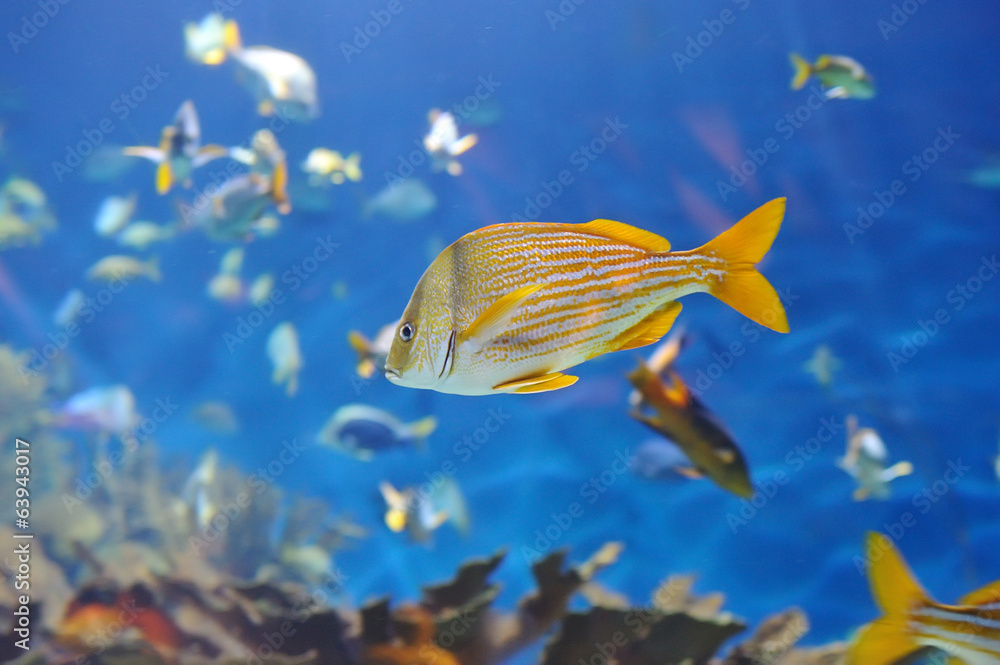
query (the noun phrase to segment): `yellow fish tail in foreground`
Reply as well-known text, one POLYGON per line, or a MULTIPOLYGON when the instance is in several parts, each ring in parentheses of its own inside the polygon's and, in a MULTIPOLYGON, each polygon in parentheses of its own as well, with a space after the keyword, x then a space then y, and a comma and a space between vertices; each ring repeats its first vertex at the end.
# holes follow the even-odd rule
POLYGON ((720 280, 714 282, 709 289, 709 293, 750 319, 777 332, 788 333, 789 328, 785 311, 777 293, 767 280, 754 266, 761 261, 769 250, 779 230, 785 211, 785 198, 779 198, 761 206, 732 227, 702 247, 684 254, 720 257, 725 263, 725 272, 720 280))
POLYGON ((809 62, 796 53, 790 53, 790 60, 794 69, 794 74, 791 83, 792 90, 798 90, 804 87, 806 83, 813 73, 812 67, 809 62))
POLYGON ((478 395, 501 392, 541 392, 570 386, 578 379, 561 371, 605 353, 653 344, 668 332, 682 308, 677 299, 693 292, 708 292, 763 326, 782 332, 789 331, 785 313, 775 290, 754 267, 772 245, 784 215, 785 199, 777 199, 760 208, 700 249, 671 253, 669 242, 660 236, 620 222, 600 219, 583 224, 515 223, 493 225, 471 232, 443 250, 421 277, 395 331, 385 367, 387 379, 397 384, 455 394, 478 395))
POLYGON ((864 627, 855 638, 848 653, 847 665, 891 665, 924 648, 931 647, 944 651, 949 657, 949 663, 961 662, 970 665, 995 665, 1000 662, 1000 579, 963 597, 957 605, 945 605, 932 600, 919 584, 909 568, 889 539, 882 534, 870 533, 867 542, 867 558, 869 562, 869 578, 874 599, 885 615, 864 627))

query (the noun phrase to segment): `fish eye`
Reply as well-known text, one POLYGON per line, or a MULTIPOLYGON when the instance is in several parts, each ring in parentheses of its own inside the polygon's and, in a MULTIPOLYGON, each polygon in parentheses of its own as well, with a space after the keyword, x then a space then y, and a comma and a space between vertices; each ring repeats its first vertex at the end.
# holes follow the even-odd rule
POLYGON ((415 326, 411 323, 407 322, 407 323, 402 324, 398 332, 398 335, 401 341, 408 342, 412 340, 415 334, 415 326))

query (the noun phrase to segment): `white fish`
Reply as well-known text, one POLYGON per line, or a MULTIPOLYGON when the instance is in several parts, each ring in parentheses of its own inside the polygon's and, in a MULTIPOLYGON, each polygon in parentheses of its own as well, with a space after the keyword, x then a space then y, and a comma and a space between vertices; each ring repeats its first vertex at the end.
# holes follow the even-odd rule
POLYGON ((257 46, 243 47, 236 21, 229 20, 225 28, 225 42, 227 53, 238 65, 240 79, 258 101, 258 114, 265 116, 276 114, 300 122, 307 122, 319 116, 319 110, 315 73, 306 61, 297 55, 267 46, 257 46))
POLYGON ((364 210, 364 216, 378 215, 403 222, 413 221, 426 216, 436 208, 437 204, 436 196, 421 180, 414 178, 409 178, 388 186, 382 190, 366 203, 364 210))
POLYGON ((80 289, 74 288, 67 293, 57 307, 53 317, 54 323, 59 326, 67 326, 73 323, 82 310, 85 304, 85 295, 80 289))
POLYGON ((121 435, 136 425, 141 420, 135 409, 135 398, 130 389, 123 384, 104 387, 95 387, 76 394, 69 398, 59 411, 57 423, 65 427, 74 427, 121 435))
POLYGON ((120 245, 134 248, 141 251, 147 249, 151 244, 171 238, 174 234, 174 227, 165 225, 159 225, 151 221, 136 221, 129 224, 117 234, 116 240, 120 245))
POLYGON ((94 228, 98 235, 105 237, 113 236, 126 226, 134 213, 137 203, 137 195, 133 193, 130 197, 108 196, 103 200, 95 217, 94 228))
POLYGON ((462 166, 454 158, 464 153, 477 143, 478 139, 477 134, 470 134, 459 138, 458 133, 457 122, 451 112, 443 112, 438 109, 432 109, 429 113, 430 131, 424 138, 424 146, 432 158, 432 167, 435 171, 446 170, 449 174, 456 176, 462 173, 462 166))
POLYGON ((283 322, 278 325, 269 336, 267 343, 267 350, 268 356, 273 366, 272 382, 279 385, 285 385, 287 396, 293 396, 297 392, 298 384, 298 374, 302 367, 303 361, 300 350, 297 332, 293 324, 289 322, 283 322))
POLYGON ((200 64, 217 65, 225 60, 225 29, 226 21, 222 14, 214 12, 207 15, 198 23, 187 23, 184 28, 185 44, 185 52, 188 59, 200 64))
POLYGON ((886 499, 890 494, 889 483, 894 479, 911 474, 914 466, 908 461, 899 462, 887 467, 888 452, 884 443, 876 431, 870 428, 858 428, 857 418, 852 415, 847 418, 847 429, 848 443, 846 455, 835 463, 858 482, 858 487, 852 495, 856 501, 866 500, 869 496, 879 499, 886 499))

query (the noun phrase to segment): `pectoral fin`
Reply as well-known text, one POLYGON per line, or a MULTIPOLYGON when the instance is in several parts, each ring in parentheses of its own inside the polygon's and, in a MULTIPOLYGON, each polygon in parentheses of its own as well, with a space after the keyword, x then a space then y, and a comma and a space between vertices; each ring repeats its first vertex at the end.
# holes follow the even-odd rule
POLYGON ((669 331, 680 312, 682 307, 678 301, 672 301, 658 309, 634 326, 619 335, 613 343, 617 345, 617 350, 624 350, 637 348, 653 344, 669 331))
POLYGON ((577 381, 579 377, 557 373, 550 373, 542 375, 511 381, 494 386, 494 390, 500 392, 530 393, 551 391, 570 386, 577 381))
POLYGON ((122 153, 127 156, 144 158, 154 162, 159 163, 166 159, 165 153, 158 148, 150 146, 130 146, 122 149, 122 153))
POLYGON ((194 168, 199 167, 215 159, 226 157, 229 153, 229 149, 219 145, 211 144, 201 147, 196 155, 191 161, 194 168))
POLYGON ((684 477, 691 479, 701 479, 705 477, 705 474, 696 468, 686 467, 675 467, 673 471, 684 477))
POLYGON ((544 286, 540 284, 523 286, 503 296, 476 318, 473 322, 462 334, 463 340, 473 341, 478 344, 485 344, 498 336, 506 330, 518 308, 529 298, 544 286))

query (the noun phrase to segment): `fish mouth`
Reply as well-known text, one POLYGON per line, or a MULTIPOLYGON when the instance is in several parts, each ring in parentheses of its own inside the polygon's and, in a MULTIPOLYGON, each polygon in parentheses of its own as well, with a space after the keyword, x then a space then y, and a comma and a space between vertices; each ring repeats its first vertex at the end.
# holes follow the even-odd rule
POLYGON ((390 382, 396 382, 400 380, 401 376, 399 370, 387 364, 384 366, 385 376, 390 382))

